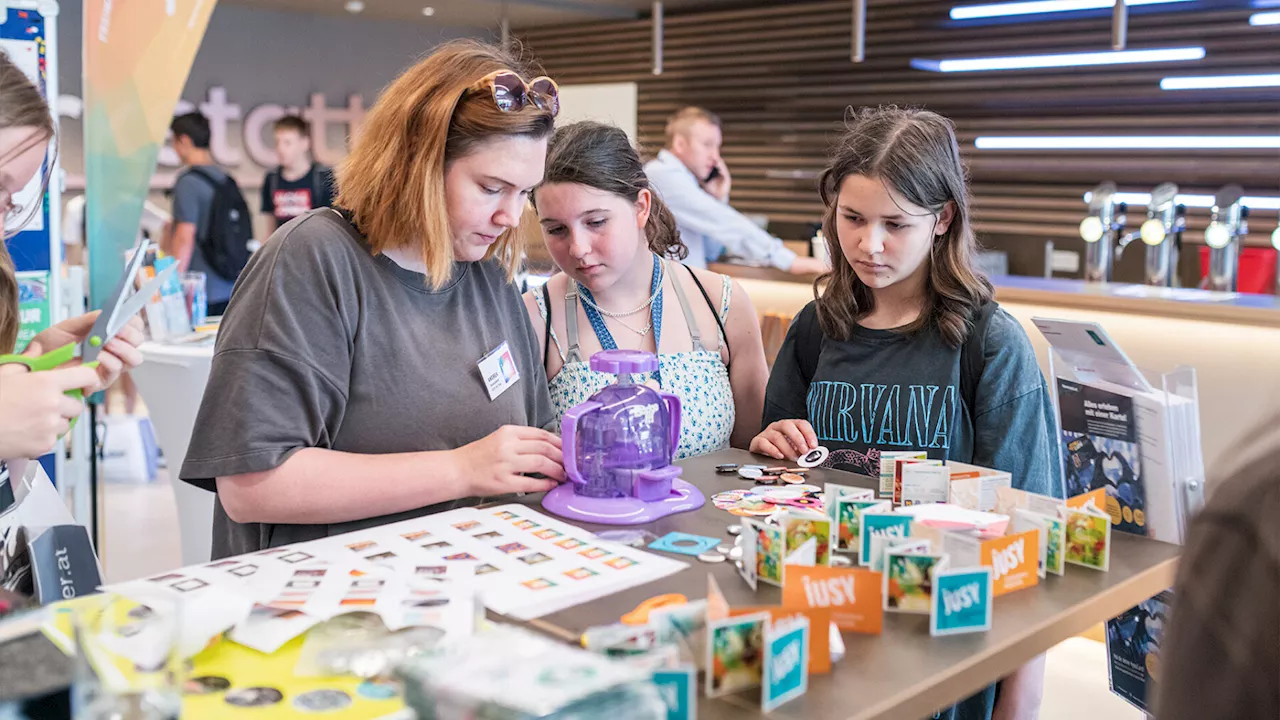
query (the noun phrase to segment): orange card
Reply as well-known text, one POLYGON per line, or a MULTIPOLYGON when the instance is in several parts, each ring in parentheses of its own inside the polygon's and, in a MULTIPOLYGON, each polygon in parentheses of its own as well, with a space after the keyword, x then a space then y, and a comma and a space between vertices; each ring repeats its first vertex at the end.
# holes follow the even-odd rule
POLYGON ((783 588, 783 608, 830 608, 833 620, 840 629, 861 633, 878 634, 882 631, 883 614, 881 573, 859 568, 848 568, 789 566, 783 588))
POLYGON ((1095 507, 1100 511, 1107 512, 1106 488, 1098 488, 1098 489, 1069 498, 1065 502, 1069 508, 1076 508, 1083 507, 1089 500, 1093 501, 1095 507))
POLYGON ((1034 529, 1026 532, 984 542, 981 549, 981 564, 992 568, 993 586, 993 595, 997 597, 1012 592, 1034 586, 1038 583, 1039 541, 1039 529, 1034 529))
POLYGON ((830 643, 830 625, 832 621, 832 611, 824 608, 790 608, 754 606, 756 607, 735 607, 730 610, 730 616, 734 617, 764 612, 768 612, 773 623, 799 616, 808 617, 810 624, 809 651, 810 649, 809 674, 827 674, 831 668, 830 643))

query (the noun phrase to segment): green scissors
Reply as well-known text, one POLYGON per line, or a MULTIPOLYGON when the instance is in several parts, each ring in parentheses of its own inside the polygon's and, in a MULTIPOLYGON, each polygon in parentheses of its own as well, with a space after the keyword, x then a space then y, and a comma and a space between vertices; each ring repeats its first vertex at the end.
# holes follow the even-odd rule
MULTIPOLYGON (((103 305, 103 309, 85 339, 80 342, 70 343, 36 357, 14 354, 0 355, 0 364, 21 364, 34 372, 51 370, 77 358, 81 359, 85 366, 95 368, 99 365, 98 357, 106 343, 113 339, 159 290, 177 268, 176 262, 161 271, 135 293, 129 294, 139 270, 142 266, 150 243, 144 238, 134 250, 126 263, 125 270, 114 292, 103 305)), ((65 393, 80 400, 83 396, 83 389, 74 389, 65 393)))

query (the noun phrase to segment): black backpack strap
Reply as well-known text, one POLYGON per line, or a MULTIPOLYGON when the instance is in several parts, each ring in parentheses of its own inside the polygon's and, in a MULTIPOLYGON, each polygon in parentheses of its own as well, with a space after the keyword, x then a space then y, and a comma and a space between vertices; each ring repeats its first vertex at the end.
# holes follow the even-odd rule
POLYGON ((551 339, 552 317, 552 312, 551 297, 549 289, 549 280, 543 284, 541 290, 544 302, 546 312, 544 344, 544 371, 549 372, 549 351, 551 339))
POLYGON ((204 170, 201 166, 190 166, 188 170, 187 174, 192 174, 202 179, 216 190, 220 187, 222 183, 212 175, 204 170))
POLYGON ((323 181, 323 166, 313 161, 309 174, 311 178, 311 184, 312 196, 311 198, 312 208, 322 207, 326 204, 321 202, 321 188, 323 181))
POLYGON ((719 309, 714 304, 702 283, 701 283, 693 269, 681 263, 687 270, 711 311, 713 316, 720 331, 726 353, 729 357, 729 363, 726 363, 726 367, 730 366, 732 361, 732 353, 728 342, 726 329, 720 317, 719 309))
POLYGON ((796 319, 798 325, 796 340, 796 355, 801 374, 806 386, 810 384, 816 372, 822 347, 823 333, 818 319, 816 302, 801 312, 796 319))
POLYGON ((986 338, 992 317, 999 305, 992 299, 974 312, 971 328, 961 349, 960 364, 960 394, 969 411, 971 421, 977 410, 977 390, 986 365, 985 353, 986 338))

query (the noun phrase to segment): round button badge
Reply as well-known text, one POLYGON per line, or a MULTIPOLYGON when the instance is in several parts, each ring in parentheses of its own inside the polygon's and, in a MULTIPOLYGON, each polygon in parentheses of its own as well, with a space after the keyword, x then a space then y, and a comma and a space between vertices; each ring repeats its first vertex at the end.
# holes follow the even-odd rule
POLYGON ((812 468, 820 466, 829 457, 829 450, 823 446, 819 446, 802 456, 797 460, 797 464, 802 468, 812 468))

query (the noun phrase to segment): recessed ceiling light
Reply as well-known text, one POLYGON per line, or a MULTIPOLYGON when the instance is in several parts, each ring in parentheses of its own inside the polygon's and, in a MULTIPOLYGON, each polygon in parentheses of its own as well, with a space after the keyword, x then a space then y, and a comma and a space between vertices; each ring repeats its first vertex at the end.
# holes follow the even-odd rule
POLYGON ((433 16, 435 13, 435 7, 427 6, 422 8, 422 15, 429 17, 433 16))
POLYGON ((344 6, 347 12, 354 14, 362 12, 365 8, 365 3, 361 0, 348 0, 344 6))

